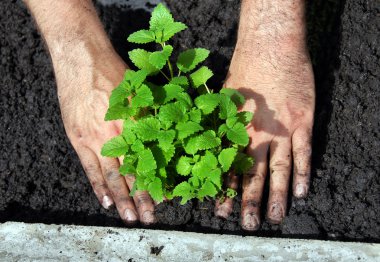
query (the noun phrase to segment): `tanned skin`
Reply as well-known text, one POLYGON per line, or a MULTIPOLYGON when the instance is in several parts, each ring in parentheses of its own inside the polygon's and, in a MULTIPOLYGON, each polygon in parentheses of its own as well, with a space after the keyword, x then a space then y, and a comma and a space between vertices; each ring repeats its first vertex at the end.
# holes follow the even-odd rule
MULTIPOLYGON (((267 219, 274 224, 281 223, 285 215, 290 174, 293 166, 293 195, 298 198, 306 197, 309 186, 312 131, 315 99, 313 73, 306 45, 305 16, 305 0, 242 0, 238 39, 226 81, 224 86, 236 88, 246 96, 247 102, 240 110, 255 112, 254 120, 248 128, 251 141, 247 151, 255 158, 256 163, 250 172, 243 178, 242 227, 246 230, 256 230, 260 224, 260 209, 265 177, 268 172, 268 164, 270 175, 270 192, 267 211, 267 219)), ((154 204, 147 192, 137 192, 132 199, 129 195, 134 180, 132 176, 123 177, 118 174, 120 160, 102 157, 100 153, 102 145, 109 139, 121 133, 121 121, 105 122, 104 116, 108 107, 108 100, 111 92, 121 81, 127 66, 114 50, 105 32, 90 0, 25 0, 46 43, 51 56, 54 68, 62 117, 67 135, 77 153, 97 197, 104 208, 115 205, 122 219, 127 223, 141 222, 145 224, 155 223, 154 204)), ((222 204, 217 203, 215 212, 217 216, 228 217, 232 210, 232 200, 228 199, 222 204)), ((236 189, 238 185, 238 178, 231 173, 226 180, 227 185, 236 189)))

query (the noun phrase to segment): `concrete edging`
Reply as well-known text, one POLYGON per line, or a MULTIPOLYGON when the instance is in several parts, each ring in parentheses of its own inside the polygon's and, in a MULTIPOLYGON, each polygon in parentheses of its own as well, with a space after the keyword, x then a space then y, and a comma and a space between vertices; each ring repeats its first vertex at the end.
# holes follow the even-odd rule
POLYGON ((50 261, 181 261, 316 261, 380 261, 380 244, 375 244, 310 240, 246 237, 226 235, 192 233, 187 232, 101 227, 31 224, 8 222, 0 225, 0 261, 33 261, 37 260, 50 261))

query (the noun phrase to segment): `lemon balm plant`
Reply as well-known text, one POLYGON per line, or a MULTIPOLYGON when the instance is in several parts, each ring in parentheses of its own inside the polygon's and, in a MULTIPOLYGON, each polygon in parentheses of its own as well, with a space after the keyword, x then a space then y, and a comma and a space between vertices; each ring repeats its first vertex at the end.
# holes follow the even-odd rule
POLYGON ((154 200, 160 202, 165 198, 182 197, 182 205, 194 197, 202 200, 206 197, 232 197, 236 195, 235 190, 223 188, 222 181, 223 175, 229 172, 243 175, 252 165, 254 160, 243 152, 248 143, 249 139, 245 126, 251 122, 253 115, 249 112, 238 112, 238 107, 245 103, 245 99, 239 92, 233 89, 224 88, 218 93, 213 92, 207 85, 207 81, 213 76, 212 71, 205 66, 197 67, 209 56, 209 51, 202 48, 189 49, 180 53, 176 61, 171 58, 173 48, 167 41, 176 34, 187 28, 185 24, 175 21, 167 8, 160 3, 152 13, 149 24, 149 29, 137 31, 128 37, 129 42, 140 44, 155 42, 161 47, 159 51, 151 52, 141 49, 135 49, 129 52, 129 58, 138 70, 127 70, 121 84, 114 89, 110 97, 108 110, 105 117, 107 121, 120 119, 124 121, 122 134, 113 138, 104 144, 101 154, 108 157, 124 157, 120 170, 121 175, 132 175, 136 178, 131 195, 137 190, 147 190, 154 200), (149 81, 150 76, 161 74, 167 79, 167 84, 159 85, 149 81), (191 89, 195 89, 199 95, 193 97, 189 95, 191 89))

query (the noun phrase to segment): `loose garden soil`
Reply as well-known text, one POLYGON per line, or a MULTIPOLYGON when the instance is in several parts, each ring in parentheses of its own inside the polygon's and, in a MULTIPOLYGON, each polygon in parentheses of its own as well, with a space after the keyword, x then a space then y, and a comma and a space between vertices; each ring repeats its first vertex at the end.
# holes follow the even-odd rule
MULTIPOLYGON (((289 213, 281 226, 273 226, 265 222, 255 235, 264 236, 291 237, 369 241, 380 242, 380 142, 379 138, 380 122, 380 42, 380 6, 377 1, 355 0, 310 1, 308 5, 308 41, 316 77, 317 103, 314 132, 313 171, 310 195, 304 200, 289 199, 289 213)), ((100 207, 84 174, 79 161, 64 132, 59 109, 52 66, 41 39, 31 18, 21 1, 0 1, 0 77, 1 81, 0 134, 1 149, 0 160, 0 222, 15 221, 110 226, 123 226, 115 210, 107 211, 100 207)), ((181 42, 173 41, 176 48, 205 47, 212 51, 211 59, 206 63, 217 73, 213 80, 213 87, 220 87, 226 73, 236 39, 240 1, 236 0, 225 1, 221 0, 195 1, 177 0, 167 2, 176 19, 184 22, 191 28, 181 34, 181 42)), ((235 199, 233 215, 225 221, 213 215, 214 203, 193 201, 181 206, 176 200, 157 206, 157 214, 160 224, 154 227, 187 231, 247 234, 240 229, 239 218, 240 196, 235 199)), ((98 4, 97 8, 107 31, 117 51, 127 61, 127 51, 134 47, 127 43, 126 35, 148 25, 149 14, 143 10, 133 10, 126 4, 103 6, 98 4)))

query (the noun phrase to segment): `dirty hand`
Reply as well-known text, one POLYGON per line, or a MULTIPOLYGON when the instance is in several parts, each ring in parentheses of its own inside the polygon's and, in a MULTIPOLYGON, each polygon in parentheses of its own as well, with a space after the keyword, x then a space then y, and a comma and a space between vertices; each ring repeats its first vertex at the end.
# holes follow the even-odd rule
MULTIPOLYGON (((245 0, 242 4, 238 39, 226 81, 224 86, 236 88, 246 97, 247 101, 241 110, 254 112, 253 122, 247 127, 251 142, 247 150, 255 159, 256 163, 250 172, 243 177, 243 190, 241 220, 242 227, 246 230, 257 230, 260 224, 260 210, 268 164, 270 177, 269 190, 269 196, 266 215, 269 222, 276 224, 281 223, 286 213, 288 190, 291 171, 293 165, 293 195, 298 198, 306 197, 309 185, 311 154, 311 141, 315 98, 313 73, 306 45, 306 39, 304 9, 304 1, 300 0, 290 1, 274 0, 270 1, 251 1, 245 0)), ((222 217, 226 217, 232 212, 232 200, 229 199, 222 204, 216 206, 216 214, 222 217)), ((228 182, 230 187, 237 188, 238 181, 236 177, 230 175, 228 182)))
POLYGON ((62 116, 66 132, 81 161, 81 162, 96 195, 103 207, 107 209, 114 204, 123 220, 129 224, 139 220, 144 224, 150 224, 155 222, 153 201, 147 192, 136 192, 133 199, 128 195, 133 184, 133 177, 121 177, 118 170, 121 163, 116 159, 102 157, 100 153, 102 145, 111 138, 121 133, 122 126, 120 122, 105 122, 104 117, 108 107, 108 100, 112 90, 119 84, 123 77, 126 67, 124 63, 114 50, 104 31, 90 0, 78 1, 28 0, 26 2, 34 17, 46 41, 52 59, 57 82, 58 94, 62 116))

